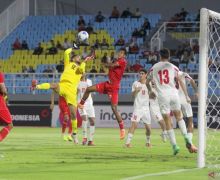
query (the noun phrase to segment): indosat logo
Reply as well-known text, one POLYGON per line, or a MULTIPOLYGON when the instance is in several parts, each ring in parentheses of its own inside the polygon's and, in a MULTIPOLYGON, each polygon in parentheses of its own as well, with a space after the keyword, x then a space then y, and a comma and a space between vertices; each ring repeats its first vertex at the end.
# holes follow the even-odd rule
MULTIPOLYGON (((105 111, 107 110, 100 109, 99 115, 100 115, 99 119, 104 121, 109 120, 116 120, 116 118, 113 112, 105 111)), ((130 120, 132 116, 132 112, 118 112, 120 113, 123 120, 130 120)))

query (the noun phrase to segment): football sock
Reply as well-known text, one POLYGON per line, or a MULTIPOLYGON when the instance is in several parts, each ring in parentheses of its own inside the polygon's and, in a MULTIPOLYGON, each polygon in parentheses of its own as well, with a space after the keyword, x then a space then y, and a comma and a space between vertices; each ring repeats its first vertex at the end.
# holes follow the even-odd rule
POLYGON ((167 130, 167 132, 171 145, 176 145, 176 141, 175 134, 173 129, 169 129, 171 130, 167 130))
POLYGON ((89 140, 89 141, 93 141, 93 139, 95 131, 95 126, 91 126, 90 124, 89 140))
POLYGON ((150 143, 150 136, 146 135, 146 143, 150 143))
POLYGON ((194 133, 188 132, 188 137, 191 144, 192 144, 193 134, 194 133))
POLYGON ((185 123, 186 122, 182 119, 183 120, 178 121, 178 125, 182 133, 182 135, 185 135, 183 136, 187 135, 187 131, 185 123))
POLYGON ((119 128, 122 129, 124 129, 124 123, 122 119, 118 124, 119 124, 119 128))
POLYGON ((77 126, 77 121, 78 120, 74 119, 72 121, 72 128, 73 134, 77 134, 78 131, 77 126))
POLYGON ((69 124, 68 134, 72 134, 72 121, 70 121, 69 124))
POLYGON ((0 142, 4 140, 9 133, 11 129, 11 127, 7 126, 3 128, 0 132, 0 142))
POLYGON ((129 133, 128 132, 127 141, 126 139, 126 144, 130 144, 133 136, 133 134, 129 133))
POLYGON ((50 89, 50 83, 43 83, 38 85, 37 84, 36 89, 44 90, 46 90, 50 89))
POLYGON ((87 121, 84 121, 83 119, 82 124, 82 128, 83 138, 87 138, 87 121))

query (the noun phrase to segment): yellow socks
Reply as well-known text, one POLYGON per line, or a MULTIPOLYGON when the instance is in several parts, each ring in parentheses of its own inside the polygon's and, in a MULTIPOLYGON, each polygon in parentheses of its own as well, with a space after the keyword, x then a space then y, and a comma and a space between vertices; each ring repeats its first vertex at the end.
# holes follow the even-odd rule
POLYGON ((44 90, 46 90, 50 89, 50 83, 43 83, 38 85, 37 84, 36 89, 44 90))
POLYGON ((78 120, 74 119, 72 121, 72 129, 73 135, 74 133, 77 134, 78 130, 77 125, 77 121, 78 120))

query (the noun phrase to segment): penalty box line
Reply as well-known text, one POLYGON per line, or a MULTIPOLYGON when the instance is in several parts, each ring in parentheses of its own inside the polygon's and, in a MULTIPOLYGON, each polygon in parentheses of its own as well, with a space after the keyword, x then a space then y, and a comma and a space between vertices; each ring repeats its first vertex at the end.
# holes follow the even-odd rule
POLYGON ((154 173, 146 174, 135 176, 124 178, 120 180, 135 180, 140 179, 146 177, 157 176, 166 175, 178 173, 184 172, 197 170, 201 168, 194 168, 192 169, 182 169, 171 171, 164 172, 154 173))

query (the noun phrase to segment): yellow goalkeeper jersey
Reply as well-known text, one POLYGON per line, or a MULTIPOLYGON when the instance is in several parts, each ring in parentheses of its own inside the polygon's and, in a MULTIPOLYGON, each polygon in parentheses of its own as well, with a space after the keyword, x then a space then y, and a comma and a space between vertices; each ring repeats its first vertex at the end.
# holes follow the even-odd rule
POLYGON ((83 62, 79 65, 74 62, 70 62, 70 53, 72 52, 72 48, 68 48, 64 53, 64 71, 61 76, 60 78, 60 82, 63 83, 68 83, 77 88, 78 85, 80 80, 83 73, 85 73, 85 68, 86 64, 83 62))

